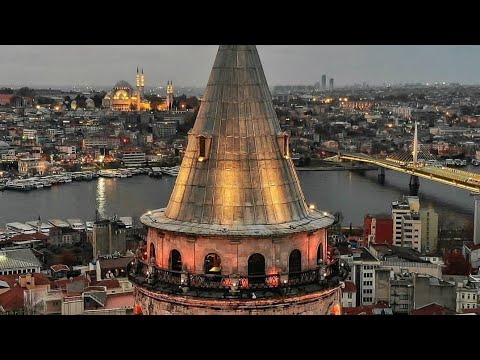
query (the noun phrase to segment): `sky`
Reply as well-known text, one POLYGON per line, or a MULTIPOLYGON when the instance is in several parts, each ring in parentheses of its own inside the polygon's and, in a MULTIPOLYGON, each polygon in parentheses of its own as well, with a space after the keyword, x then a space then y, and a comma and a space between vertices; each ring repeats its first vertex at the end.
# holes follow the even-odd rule
MULTIPOLYGON (((205 87, 218 47, 214 45, 0 45, 0 86, 71 86, 75 85, 112 86, 119 80, 125 80, 133 84, 137 65, 144 68, 147 87, 164 86, 169 79, 179 86, 205 87)), ((436 82, 455 82, 473 84, 480 84, 480 45, 474 45, 279 45, 258 45, 258 49, 269 85, 298 84, 313 85, 324 74, 335 79, 336 86, 366 83, 370 85, 387 83, 436 82)))

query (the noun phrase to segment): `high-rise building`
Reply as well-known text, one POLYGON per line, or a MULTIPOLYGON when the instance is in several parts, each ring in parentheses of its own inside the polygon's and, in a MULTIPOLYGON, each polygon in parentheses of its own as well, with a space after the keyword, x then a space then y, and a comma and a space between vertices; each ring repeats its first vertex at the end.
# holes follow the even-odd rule
POLYGON ((421 252, 421 238, 422 240, 421 231, 422 229, 420 217, 420 205, 418 196, 404 196, 402 201, 396 201, 392 202, 391 210, 393 222, 393 245, 404 247, 408 247, 421 252))
POLYGON ((114 220, 100 220, 93 223, 93 257, 95 258, 106 255, 111 255, 118 253, 124 254, 126 250, 126 227, 123 222, 114 220))
POLYGON ((438 236, 438 215, 432 206, 429 207, 420 211, 421 225, 421 247, 422 253, 434 252, 437 250, 438 236))
POLYGON ((325 75, 326 74, 322 75, 322 90, 325 91, 326 91, 327 76, 325 75))
POLYGON ((330 78, 329 83, 329 87, 330 91, 333 91, 334 89, 334 78, 330 78))
POLYGON ((348 276, 348 265, 341 260, 327 258, 327 229, 336 220, 333 216, 306 203, 289 151, 289 135, 281 130, 274 108, 257 49, 252 45, 221 45, 217 54, 194 127, 189 133, 187 146, 176 182, 167 207, 148 212, 139 219, 147 228, 146 249, 140 248, 136 250, 136 260, 130 272, 130 279, 135 285, 135 308, 137 313, 155 314, 341 314, 341 288, 339 282, 348 276))
POLYGON ((369 243, 381 243, 392 244, 392 235, 393 221, 391 216, 387 215, 366 215, 364 219, 364 236, 369 243))

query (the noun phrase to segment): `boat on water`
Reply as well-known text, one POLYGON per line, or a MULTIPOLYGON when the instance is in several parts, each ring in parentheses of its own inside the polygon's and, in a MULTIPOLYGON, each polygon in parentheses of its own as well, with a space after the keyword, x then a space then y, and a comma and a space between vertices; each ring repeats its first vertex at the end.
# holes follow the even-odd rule
POLYGON ((79 219, 67 219, 67 223, 69 224, 72 229, 81 231, 85 231, 86 229, 85 224, 79 219))
POLYGON ((94 222, 92 221, 86 221, 86 230, 89 231, 93 231, 94 222))
POLYGON ((475 166, 479 166, 480 164, 480 160, 476 159, 472 159, 471 162, 472 165, 475 166))
POLYGON ((36 230, 33 229, 29 226, 25 224, 18 222, 14 222, 10 223, 6 223, 6 229, 14 233, 19 234, 35 234, 36 230))
POLYGON ((148 175, 151 177, 157 178, 162 177, 162 174, 163 172, 161 167, 151 167, 153 168, 149 171, 148 175))
POLYGON ((118 219, 124 224, 127 229, 131 229, 133 226, 133 221, 132 217, 119 217, 118 219))
POLYGON ((177 166, 171 167, 162 167, 161 169, 162 173, 170 176, 174 176, 174 177, 178 176, 178 174, 180 170, 180 166, 178 164, 177 166))
POLYGON ((54 227, 65 228, 70 228, 70 224, 60 219, 50 219, 52 220, 48 220, 48 223, 54 226, 54 227))
MULTIPOLYGON (((53 226, 53 225, 45 223, 41 223, 40 226, 40 232, 43 234, 48 235, 50 231, 50 230, 53 226)), ((37 230, 38 231, 39 224, 37 223, 40 221, 36 220, 38 221, 29 221, 25 223, 26 225, 31 227, 33 230, 37 230)))

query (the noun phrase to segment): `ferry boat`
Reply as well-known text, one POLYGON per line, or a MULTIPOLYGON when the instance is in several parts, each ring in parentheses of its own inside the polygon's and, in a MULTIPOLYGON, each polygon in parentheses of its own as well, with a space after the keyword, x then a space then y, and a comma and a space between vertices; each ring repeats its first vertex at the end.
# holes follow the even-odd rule
POLYGON ((170 176, 174 176, 174 177, 178 176, 179 170, 180 170, 180 166, 176 165, 178 166, 170 167, 162 167, 162 173, 170 176))
POLYGON ((151 171, 149 171, 148 175, 151 177, 157 177, 155 178, 162 177, 162 172, 163 174, 162 168, 158 167, 152 167, 151 171))
POLYGON ((131 229, 133 225, 133 221, 132 217, 119 217, 119 220, 125 225, 126 229, 131 229))
POLYGON ((19 222, 13 222, 11 223, 7 223, 6 225, 6 229, 17 234, 33 234, 37 232, 34 230, 29 226, 19 222))
MULTIPOLYGON (((43 234, 48 235, 50 231, 50 230, 53 226, 50 224, 45 223, 41 223, 40 226, 40 232, 43 234)), ((38 230, 38 220, 36 221, 29 221, 25 223, 26 225, 31 227, 34 230, 38 230)))
POLYGON ((48 223, 56 227, 61 228, 70 228, 70 224, 62 220, 58 219, 50 219, 52 220, 48 220, 48 223))
POLYGON ((94 222, 92 221, 87 221, 86 224, 86 230, 89 231, 93 231, 94 222))
POLYGON ((85 231, 86 229, 85 224, 79 219, 67 219, 67 223, 69 224, 72 229, 81 231, 85 231))
POLYGON ((472 159, 471 162, 472 165, 475 166, 479 166, 480 164, 480 160, 476 159, 472 159))
POLYGON ((10 181, 6 183, 6 188, 10 190, 23 191, 30 191, 32 188, 33 187, 29 184, 15 180, 14 181, 10 181))

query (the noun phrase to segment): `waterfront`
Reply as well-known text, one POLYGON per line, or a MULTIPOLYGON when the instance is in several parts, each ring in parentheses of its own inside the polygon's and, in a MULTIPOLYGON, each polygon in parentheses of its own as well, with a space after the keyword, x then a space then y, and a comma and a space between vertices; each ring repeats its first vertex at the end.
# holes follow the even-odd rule
MULTIPOLYGON (((160 179, 154 179, 147 176, 137 176, 126 179, 102 178, 88 182, 74 182, 49 189, 26 192, 0 191, 0 228, 9 222, 19 221, 23 222, 34 220, 41 216, 43 220, 58 218, 79 218, 85 221, 94 219, 96 207, 101 217, 114 216, 132 216, 135 220, 146 211, 166 206, 175 182, 175 177, 164 176, 160 179)), ((364 175, 348 171, 298 172, 307 203, 315 204, 318 208, 331 212, 341 211, 343 215, 343 224, 348 225, 351 221, 354 226, 363 225, 363 218, 366 213, 390 213, 390 202, 400 199, 403 194, 408 194, 408 175, 387 171, 385 185, 377 184, 377 171, 367 171, 364 175)), ((421 179, 419 195, 422 207, 432 205, 440 215, 440 225, 456 228, 465 226, 467 222, 473 221, 473 200, 467 191, 421 179)))

